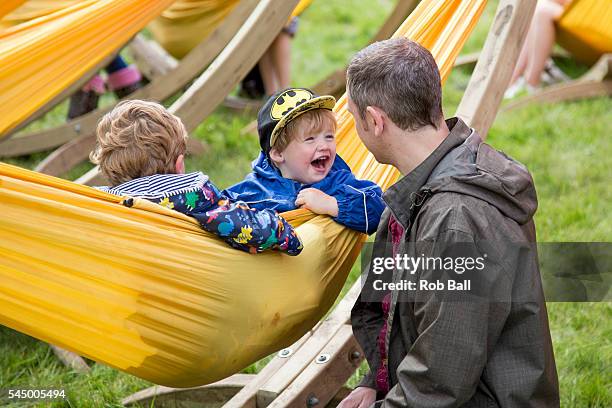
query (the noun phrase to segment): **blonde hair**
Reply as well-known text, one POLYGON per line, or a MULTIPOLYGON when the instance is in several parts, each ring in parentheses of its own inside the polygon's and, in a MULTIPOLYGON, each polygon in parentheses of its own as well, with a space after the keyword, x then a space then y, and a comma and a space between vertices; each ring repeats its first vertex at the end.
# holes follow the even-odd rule
POLYGON ((318 131, 322 129, 326 126, 330 126, 335 134, 337 125, 335 114, 331 111, 326 109, 315 109, 306 112, 287 123, 283 129, 281 129, 275 142, 271 148, 273 148, 280 152, 284 151, 291 141, 301 132, 309 133, 318 131))
POLYGON ((169 112, 160 104, 153 102, 138 100, 128 100, 120 103, 100 120, 96 129, 97 143, 96 148, 90 153, 90 159, 93 163, 98 164, 103 175, 108 179, 113 187, 136 178, 157 174, 176 173, 176 161, 180 155, 185 154, 186 146, 187 132, 181 120, 169 112))

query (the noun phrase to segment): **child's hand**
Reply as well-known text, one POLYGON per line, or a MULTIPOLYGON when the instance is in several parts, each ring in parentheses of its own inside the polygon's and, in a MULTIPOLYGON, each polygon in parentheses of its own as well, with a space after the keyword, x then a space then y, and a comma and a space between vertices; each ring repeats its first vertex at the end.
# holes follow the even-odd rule
POLYGON ((338 207, 337 200, 333 197, 315 188, 308 188, 300 191, 295 202, 296 207, 309 209, 311 211, 318 214, 326 214, 334 217, 338 217, 338 207))

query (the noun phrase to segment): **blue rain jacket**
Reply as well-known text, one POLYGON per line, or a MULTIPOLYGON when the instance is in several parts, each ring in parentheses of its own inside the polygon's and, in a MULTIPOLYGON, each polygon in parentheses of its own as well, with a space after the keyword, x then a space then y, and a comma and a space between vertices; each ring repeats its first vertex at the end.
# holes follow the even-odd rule
POLYGON ((253 170, 244 180, 221 192, 231 199, 246 202, 251 208, 264 209, 273 209, 279 212, 289 211, 296 209, 295 201, 300 190, 307 188, 316 188, 331 196, 335 197, 338 203, 338 216, 334 218, 335 221, 352 229, 369 234, 375 233, 385 206, 383 201, 381 188, 374 182, 356 179, 349 167, 339 155, 335 156, 334 163, 328 175, 318 183, 307 185, 282 177, 279 170, 271 164, 268 159, 262 151, 259 156, 252 164, 253 170))

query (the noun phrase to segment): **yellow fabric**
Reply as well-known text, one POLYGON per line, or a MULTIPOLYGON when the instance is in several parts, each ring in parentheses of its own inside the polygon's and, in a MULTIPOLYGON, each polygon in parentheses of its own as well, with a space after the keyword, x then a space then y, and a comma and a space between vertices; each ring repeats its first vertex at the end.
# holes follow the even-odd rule
MULTIPOLYGON (((183 387, 216 381, 297 340, 321 318, 333 303, 358 255, 364 236, 331 221, 329 217, 317 216, 298 210, 284 214, 295 225, 304 243, 304 253, 294 258, 274 252, 252 255, 230 249, 221 241, 201 231, 191 218, 143 200, 137 200, 132 209, 119 205, 120 198, 63 180, 0 163, 0 323, 158 384, 183 387)), ((431 49, 440 66, 443 78, 447 77, 453 62, 484 7, 485 0, 424 0, 396 34, 412 38, 431 49)), ((336 109, 339 116, 338 151, 360 177, 376 181, 386 188, 397 179, 398 173, 391 167, 378 164, 361 143, 342 97, 336 109)))
MULTIPOLYGON (((55 12, 17 25, 0 30, 0 104, 2 111, 0 118, 0 135, 4 135, 71 84, 80 78, 104 58, 115 51, 146 25, 149 21, 162 12, 174 0, 148 0, 146 8, 139 0, 83 0, 55 12)), ((21 7, 28 7, 27 3, 21 7)))
MULTIPOLYGON (((148 26, 150 30, 158 43, 172 55, 176 58, 182 58, 210 35, 213 31, 233 9, 240 0, 177 0, 148 26)), ((313 0, 301 0, 292 13, 291 18, 300 14, 313 0)))
POLYGON ((307 7, 309 7, 312 2, 312 0, 301 0, 295 8, 292 13, 290 18, 296 17, 300 15, 307 7))
POLYGON ((150 23, 149 28, 155 39, 160 45, 176 58, 181 58, 188 54, 191 50, 208 37, 211 33, 232 10, 240 0, 177 0, 157 18, 150 23))
POLYGON ((82 0, 24 0, 19 2, 21 6, 13 9, 11 13, 4 16, 0 22, 0 27, 5 28, 24 23, 36 18, 40 18, 82 2, 82 0))
POLYGON ((612 53, 612 0, 574 0, 557 23, 558 31, 557 39, 560 44, 574 55, 578 59, 589 64, 596 62, 599 57, 606 53, 612 53))
MULTIPOLYGON (((27 0, 4 0, 4 1, 0 3, 0 19, 1 19, 6 15, 12 12, 17 8, 23 4, 27 0)), ((1 20, 0 23, 1 25, 1 20)))

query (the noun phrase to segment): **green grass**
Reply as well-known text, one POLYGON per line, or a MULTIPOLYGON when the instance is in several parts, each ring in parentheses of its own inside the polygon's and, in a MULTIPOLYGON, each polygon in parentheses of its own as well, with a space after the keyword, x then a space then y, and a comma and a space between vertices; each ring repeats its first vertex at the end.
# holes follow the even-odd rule
MULTIPOLYGON (((612 121, 612 100, 594 99, 580 102, 528 107, 514 112, 500 114, 489 133, 488 142, 526 164, 532 172, 538 190, 539 204, 536 220, 539 241, 609 241, 612 229, 609 207, 612 192, 609 187, 612 147, 605 126, 612 121)), ((560 382, 562 407, 612 407, 612 303, 548 303, 548 310, 560 382)), ((388 0, 316 0, 304 14, 294 44, 293 60, 294 86, 311 86, 329 73, 344 66, 354 52, 361 48, 377 30, 394 3, 388 0)), ((98 364, 93 364, 91 375, 78 375, 62 366, 45 344, 6 328, 0 328, 0 386, 63 387, 68 391, 69 399, 54 406, 86 407, 93 406, 118 406, 122 398, 150 384, 145 381, 98 364)), ((188 170, 204 170, 220 188, 237 182, 247 173, 258 152, 257 136, 240 134, 241 129, 255 118, 254 114, 236 114, 221 108, 200 125, 192 135, 206 142, 210 149, 208 154, 187 160, 188 170)), ((468 68, 453 71, 444 91, 444 109, 451 117, 471 76, 468 68)), ((482 48, 496 4, 489 4, 481 21, 464 49, 465 54, 482 48)), ((42 120, 30 125, 29 130, 62 123, 67 105, 61 104, 42 120)), ((32 169, 48 152, 6 161, 32 169)), ((562 61, 563 67, 574 77, 587 68, 571 61, 562 61)), ((65 175, 73 180, 90 167, 87 163, 65 175)), ((266 359, 247 368, 244 372, 258 372, 265 363, 266 359)), ((359 275, 358 262, 352 270, 346 289, 359 275)), ((349 380, 349 385, 355 385, 365 366, 349 380)), ((112 103, 112 97, 103 102, 112 103)))

